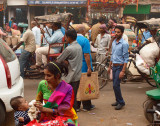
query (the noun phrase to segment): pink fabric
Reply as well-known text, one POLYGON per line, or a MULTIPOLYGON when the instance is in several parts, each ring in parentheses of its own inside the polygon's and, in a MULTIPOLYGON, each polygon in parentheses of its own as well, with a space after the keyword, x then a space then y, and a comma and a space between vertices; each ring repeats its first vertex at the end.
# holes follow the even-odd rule
POLYGON ((64 99, 65 95, 63 92, 57 91, 52 93, 54 94, 52 95, 51 95, 48 101, 48 102, 57 101, 55 102, 59 105, 63 99, 64 99))
POLYGON ((102 26, 101 24, 99 28, 102 29, 103 29, 107 32, 105 33, 108 33, 107 28, 108 27, 104 24, 102 24, 102 26))

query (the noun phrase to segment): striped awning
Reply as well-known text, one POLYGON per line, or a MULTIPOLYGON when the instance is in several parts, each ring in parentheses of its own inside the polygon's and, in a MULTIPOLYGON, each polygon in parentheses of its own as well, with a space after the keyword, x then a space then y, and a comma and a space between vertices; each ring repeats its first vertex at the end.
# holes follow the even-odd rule
POLYGON ((87 0, 28 0, 28 5, 82 5, 87 4, 87 0))

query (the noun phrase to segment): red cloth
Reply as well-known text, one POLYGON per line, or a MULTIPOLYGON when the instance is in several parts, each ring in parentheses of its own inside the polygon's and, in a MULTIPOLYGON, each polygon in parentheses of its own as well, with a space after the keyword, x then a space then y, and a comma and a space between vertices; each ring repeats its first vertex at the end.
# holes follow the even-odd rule
POLYGON ((14 23, 12 28, 16 30, 18 29, 17 25, 15 24, 14 23))
POLYGON ((26 126, 34 126, 32 125, 37 126, 68 126, 68 124, 64 122, 68 121, 67 120, 67 118, 61 117, 60 116, 58 117, 54 120, 48 121, 44 123, 39 123, 35 120, 32 121, 27 124, 26 126))

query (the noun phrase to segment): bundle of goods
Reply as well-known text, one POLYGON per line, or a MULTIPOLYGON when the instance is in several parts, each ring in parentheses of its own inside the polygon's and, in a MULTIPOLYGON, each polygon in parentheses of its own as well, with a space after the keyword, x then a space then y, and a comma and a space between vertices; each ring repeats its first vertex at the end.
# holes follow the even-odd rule
POLYGON ((19 30, 17 30, 11 29, 12 35, 13 36, 8 36, 6 37, 6 41, 9 46, 15 47, 18 43, 19 41, 20 43, 20 38, 21 34, 19 30))
POLYGON ((149 67, 153 67, 155 65, 155 61, 157 57, 158 59, 159 53, 160 51, 158 46, 156 42, 151 42, 153 43, 150 43, 144 46, 140 51, 140 53, 139 53, 142 58, 149 67))
POLYGON ((118 24, 116 25, 122 26, 126 29, 130 29, 130 25, 128 24, 118 24))
POLYGON ((147 74, 145 75, 150 75, 150 71, 149 67, 139 54, 136 54, 136 65, 137 67, 141 72, 147 74))
POLYGON ((85 31, 86 33, 90 30, 90 26, 89 28, 88 24, 84 23, 83 24, 74 24, 69 27, 76 29, 75 30, 77 31, 79 27, 81 27, 83 25, 85 27, 85 31))
POLYGON ((126 22, 135 23, 138 21, 133 17, 131 16, 127 16, 126 18, 126 22))
POLYGON ((135 39, 136 41, 136 34, 130 29, 125 29, 124 32, 124 34, 126 34, 128 38, 129 48, 129 50, 132 50, 132 44, 135 39))

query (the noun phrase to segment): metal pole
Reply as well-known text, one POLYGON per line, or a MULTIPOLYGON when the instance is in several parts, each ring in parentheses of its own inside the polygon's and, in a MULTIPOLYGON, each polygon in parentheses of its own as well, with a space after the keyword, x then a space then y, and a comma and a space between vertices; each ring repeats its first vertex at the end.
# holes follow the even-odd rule
POLYGON ((4 0, 3 5, 4 8, 3 13, 3 29, 5 27, 6 17, 5 18, 6 6, 6 0, 4 0))

